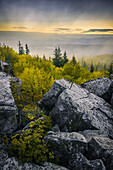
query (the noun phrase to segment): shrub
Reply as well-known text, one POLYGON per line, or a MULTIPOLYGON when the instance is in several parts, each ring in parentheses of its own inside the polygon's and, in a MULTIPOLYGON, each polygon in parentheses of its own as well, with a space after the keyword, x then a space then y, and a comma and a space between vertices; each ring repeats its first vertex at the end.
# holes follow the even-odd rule
POLYGON ((52 126, 50 117, 48 116, 42 115, 44 116, 36 120, 31 122, 26 130, 22 130, 22 132, 21 134, 17 134, 13 136, 12 136, 11 140, 10 155, 11 156, 16 156, 23 162, 33 162, 38 164, 41 162, 51 160, 53 157, 53 153, 48 151, 48 147, 45 142, 44 139, 44 137, 51 128, 52 126))

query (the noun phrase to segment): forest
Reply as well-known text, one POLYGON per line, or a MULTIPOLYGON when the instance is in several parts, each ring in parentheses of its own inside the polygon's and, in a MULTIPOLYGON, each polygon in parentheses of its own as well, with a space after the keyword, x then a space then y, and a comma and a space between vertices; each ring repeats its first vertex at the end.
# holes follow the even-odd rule
POLYGON ((50 160, 54 158, 54 153, 49 152, 48 148, 44 142, 44 136, 46 135, 47 131, 51 129, 52 125, 51 124, 51 118, 45 115, 44 110, 43 114, 39 107, 37 107, 37 103, 43 96, 51 88, 54 81, 60 79, 66 79, 70 81, 79 85, 87 81, 101 77, 108 77, 113 71, 113 65, 111 60, 110 63, 101 63, 91 62, 83 60, 80 63, 73 55, 71 60, 69 60, 66 51, 62 54, 60 47, 55 47, 52 58, 47 59, 45 55, 41 59, 38 55, 36 56, 31 56, 29 48, 27 44, 25 46, 25 51, 20 42, 18 43, 19 49, 17 53, 11 48, 5 45, 0 47, 0 59, 3 61, 10 62, 12 65, 13 73, 11 73, 22 81, 21 87, 16 84, 12 83, 12 93, 21 116, 23 123, 20 128, 24 127, 28 123, 31 121, 29 130, 25 131, 21 134, 17 134, 12 137, 12 144, 9 152, 11 156, 18 156, 23 162, 27 161, 31 162, 40 163, 40 161, 45 161, 50 160), (41 117, 42 116, 46 119, 43 121, 36 121, 36 119, 41 117), (34 141, 34 143, 31 142, 34 141), (37 158, 38 155, 38 160, 37 158))

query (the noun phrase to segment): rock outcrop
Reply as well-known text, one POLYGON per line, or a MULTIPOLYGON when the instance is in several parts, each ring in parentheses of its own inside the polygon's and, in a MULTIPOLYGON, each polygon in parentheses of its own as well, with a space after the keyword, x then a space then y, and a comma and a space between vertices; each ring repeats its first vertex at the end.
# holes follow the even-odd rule
POLYGON ((18 113, 17 108, 15 104, 14 98, 13 98, 10 85, 11 77, 12 76, 9 76, 5 73, 4 72, 0 72, 0 135, 5 134, 11 134, 17 127, 17 117, 18 113))
MULTIPOLYGON (((0 142, 0 170, 10 169, 14 170, 19 169, 27 170, 34 169, 45 169, 54 169, 67 170, 65 169, 74 170, 113 170, 113 111, 112 107, 113 101, 113 81, 105 78, 95 80, 83 83, 82 87, 72 83, 64 79, 55 81, 51 89, 45 94, 43 98, 38 104, 42 109, 44 107, 48 112, 52 119, 53 126, 52 131, 48 132, 45 138, 45 142, 49 145, 49 150, 54 152, 55 161, 59 166, 51 163, 45 162, 40 165, 41 166, 31 163, 21 163, 16 157, 9 158, 7 152, 7 148, 0 142)), ((18 113, 16 105, 10 89, 10 82, 11 76, 7 76, 7 73, 0 72, 0 135, 5 134, 11 134, 17 127, 17 117, 18 113)), ((13 78, 13 82, 17 82, 21 84, 20 80, 13 78)), ((23 129, 29 129, 28 125, 23 129)), ((21 133, 21 129, 19 132, 21 133)))
MULTIPOLYGON (((53 124, 58 124, 61 131, 70 131, 68 132, 77 131, 81 131, 89 129, 96 130, 110 131, 111 130, 113 126, 111 122, 112 122, 113 118, 113 111, 110 105, 103 99, 95 95, 75 84, 74 84, 70 87, 72 88, 67 88, 62 91, 57 98, 57 101, 52 100, 53 104, 53 106, 49 114, 52 118, 53 122, 53 124)), ((48 102, 50 97, 49 92, 52 96, 51 92, 53 88, 55 94, 55 87, 56 89, 58 88, 57 85, 60 80, 56 80, 58 81, 55 81, 52 88, 44 97, 42 101, 43 106, 45 106, 45 104, 43 101, 46 99, 48 102)), ((62 80, 66 82, 65 84, 68 83, 66 80, 62 80)), ((48 105, 49 107, 49 102, 48 105)))
POLYGON ((88 142, 84 136, 78 133, 74 132, 69 133, 65 132, 49 132, 47 137, 45 139, 48 145, 50 146, 50 150, 54 150, 55 156, 55 157, 60 165, 65 166, 71 170, 76 170, 74 169, 81 170, 105 170, 105 167, 103 162, 99 157, 98 159, 94 157, 94 160, 88 160, 84 155, 86 151, 87 149, 88 151, 88 142))
POLYGON ((61 93, 66 89, 71 87, 72 83, 68 81, 66 81, 63 79, 59 80, 61 81, 56 81, 53 83, 53 87, 49 90, 50 91, 46 93, 43 98, 38 104, 40 106, 41 105, 43 105, 47 108, 45 109, 50 109, 48 110, 52 109, 52 108, 57 101, 58 98, 61 93))
POLYGON ((52 118, 53 125, 57 126, 57 130, 59 127, 60 131, 58 130, 55 131, 53 127, 53 132, 49 132, 47 137, 45 138, 46 142, 50 144, 51 148, 56 154, 59 158, 60 164, 61 165, 65 166, 70 169, 97 170, 104 169, 111 170, 113 167, 113 153, 111 145, 113 142, 113 110, 110 104, 112 87, 112 81, 105 78, 103 78, 88 82, 91 83, 87 85, 88 81, 84 86, 86 88, 73 84, 68 81, 63 79, 61 80, 56 80, 53 85, 50 91, 44 95, 43 99, 40 102, 41 107, 45 107, 49 110, 49 114, 52 118))
POLYGON ((110 139, 105 137, 93 137, 90 141, 89 143, 88 156, 90 159, 96 159, 94 158, 102 159, 106 167, 106 169, 112 170, 113 168, 113 140, 110 139))
POLYGON ((112 108, 113 106, 113 96, 112 98, 113 94, 113 80, 111 80, 108 78, 99 78, 95 80, 91 80, 86 82, 82 84, 82 87, 86 89, 91 93, 93 93, 107 101, 110 105, 111 103, 112 108))

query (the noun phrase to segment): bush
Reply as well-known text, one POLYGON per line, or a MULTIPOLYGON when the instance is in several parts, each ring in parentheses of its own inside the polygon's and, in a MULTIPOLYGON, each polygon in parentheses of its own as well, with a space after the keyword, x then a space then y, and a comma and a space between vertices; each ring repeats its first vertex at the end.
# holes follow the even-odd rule
POLYGON ((47 133, 51 128, 52 126, 50 117, 48 116, 42 115, 44 116, 36 120, 31 122, 26 130, 22 130, 22 133, 20 134, 13 135, 11 139, 10 156, 16 156, 23 162, 33 162, 39 164, 40 162, 47 161, 51 160, 53 157, 53 153, 48 151, 48 147, 45 142, 44 139, 44 135, 45 137, 47 133))

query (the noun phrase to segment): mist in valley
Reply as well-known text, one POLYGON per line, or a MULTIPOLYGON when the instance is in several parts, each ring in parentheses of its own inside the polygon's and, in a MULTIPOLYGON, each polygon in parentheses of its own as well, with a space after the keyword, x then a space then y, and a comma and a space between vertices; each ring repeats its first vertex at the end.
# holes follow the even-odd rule
POLYGON ((91 57, 99 55, 109 54, 113 54, 113 35, 87 35, 77 34, 79 35, 71 34, 51 34, 39 33, 19 32, 6 32, 1 31, 0 34, 0 42, 1 44, 5 43, 7 46, 11 47, 16 51, 18 51, 18 41, 20 41, 25 48, 25 46, 26 42, 28 45, 30 50, 30 54, 33 55, 38 55, 39 57, 43 57, 44 54, 48 59, 49 55, 51 57, 53 57, 54 50, 56 46, 60 46, 63 55, 64 51, 68 52, 67 53, 68 58, 71 59, 71 58, 74 54, 76 58, 87 56, 91 57))

